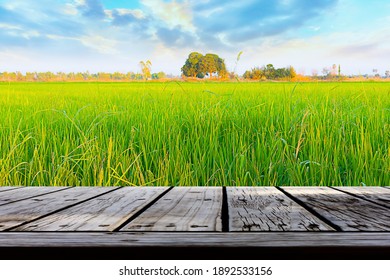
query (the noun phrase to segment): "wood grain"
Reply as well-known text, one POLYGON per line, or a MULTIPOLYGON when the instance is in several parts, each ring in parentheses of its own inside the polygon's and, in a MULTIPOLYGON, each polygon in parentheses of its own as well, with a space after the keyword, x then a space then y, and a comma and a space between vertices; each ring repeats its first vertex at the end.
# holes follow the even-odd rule
POLYGON ((3 205, 30 198, 34 197, 38 197, 42 195, 46 195, 46 194, 65 190, 68 187, 25 187, 27 188, 19 187, 15 188, 12 192, 8 191, 0 192, 0 206, 3 205))
POLYGON ((70 206, 85 200, 112 190, 117 188, 87 187, 76 187, 74 188, 69 188, 60 192, 53 192, 44 195, 23 200, 6 205, 0 206, 0 230, 6 230, 33 220, 59 210, 70 206))
POLYGON ((358 198, 331 188, 321 187, 322 188, 314 187, 283 187, 282 189, 298 199, 320 215, 339 227, 344 231, 390 231, 390 211, 386 208, 358 198))
POLYGON ((334 229, 322 221, 300 206, 274 187, 241 187, 235 188, 229 187, 227 189, 229 216, 229 223, 230 231, 325 231, 334 231, 334 229))
POLYGON ((385 207, 390 208, 390 189, 383 188, 379 187, 335 187, 335 189, 341 190, 341 191, 352 194, 365 199, 369 201, 385 207))
POLYGON ((6 187, 0 186, 0 192, 14 190, 21 188, 25 188, 23 186, 19 187, 13 186, 15 187, 6 187))
POLYGON ((95 199, 88 201, 38 220, 14 229, 14 231, 111 231, 117 228, 126 221, 144 206, 150 202, 163 192, 168 188, 148 187, 133 188, 127 187, 103 195, 95 199))
POLYGON ((0 235, 0 247, 82 247, 117 247, 140 248, 183 247, 187 248, 196 247, 222 247, 226 248, 243 247, 293 247, 297 248, 310 247, 382 247, 390 249, 390 233, 340 232, 252 232, 230 233, 174 232, 116 232, 112 233, 72 232, 47 232, 43 233, 37 232, 2 232, 0 235))
POLYGON ((178 187, 173 189, 138 217, 125 226, 121 231, 221 231, 222 227, 221 217, 222 197, 222 188, 218 187, 178 187))

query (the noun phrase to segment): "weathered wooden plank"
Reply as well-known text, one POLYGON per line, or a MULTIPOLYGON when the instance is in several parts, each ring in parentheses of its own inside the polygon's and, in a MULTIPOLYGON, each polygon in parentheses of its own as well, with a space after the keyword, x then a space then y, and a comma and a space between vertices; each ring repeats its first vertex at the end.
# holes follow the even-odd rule
POLYGON ((54 192, 39 196, 0 206, 0 230, 6 230, 33 220, 59 210, 75 204, 79 202, 110 191, 117 188, 78 187, 71 188, 58 192, 54 192))
POLYGON ((227 187, 227 191, 229 215, 229 227, 230 231, 325 231, 334 231, 334 229, 319 219, 290 199, 284 194, 274 187, 227 187))
POLYGON ((10 185, 9 187, 5 186, 3 187, 2 185, 0 188, 0 192, 14 190, 21 188, 25 188, 22 186, 18 187, 14 186, 11 187, 10 185))
POLYGON ((341 191, 352 194, 365 199, 374 203, 381 205, 385 207, 390 208, 390 189, 383 188, 379 187, 335 187, 335 189, 341 190, 341 191))
POLYGON ((11 192, 8 191, 0 193, 0 206, 3 205, 17 201, 34 197, 36 197, 50 193, 55 192, 62 191, 68 188, 69 187, 29 187, 21 188, 23 187, 19 187, 17 188, 11 192))
POLYGON ((386 208, 374 204, 334 189, 323 187, 318 188, 316 187, 309 188, 295 187, 282 187, 283 190, 295 197, 329 221, 337 226, 342 230, 347 231, 390 231, 390 211, 386 208))
POLYGON ((158 201, 139 216, 123 228, 122 231, 221 231, 222 227, 221 215, 222 199, 222 188, 218 187, 182 187, 178 188, 174 188, 158 201))
POLYGON ((103 248, 106 247, 127 247, 131 248, 150 247, 156 248, 167 247, 183 247, 187 248, 198 247, 206 248, 211 247, 223 247, 227 248, 242 247, 293 247, 297 248, 312 247, 388 247, 390 250, 390 233, 386 232, 381 233, 353 232, 244 232, 237 233, 197 232, 117 232, 110 233, 104 232, 99 233, 87 232, 47 232, 43 233, 33 232, 2 232, 0 235, 0 248, 11 247, 95 247, 103 248))
POLYGON ((165 191, 168 188, 146 187, 139 188, 122 188, 112 192, 103 195, 95 199, 79 204, 75 206, 19 227, 15 228, 14 231, 111 231, 117 228, 128 220, 132 216, 144 206, 152 201, 165 191))

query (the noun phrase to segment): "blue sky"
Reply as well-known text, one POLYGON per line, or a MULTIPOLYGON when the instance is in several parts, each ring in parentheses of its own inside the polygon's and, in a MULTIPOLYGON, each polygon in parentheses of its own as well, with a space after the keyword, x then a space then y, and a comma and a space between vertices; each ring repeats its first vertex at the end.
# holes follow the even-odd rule
POLYGON ((139 60, 152 60, 153 72, 163 71, 167 73, 178 74, 189 52, 216 53, 224 58, 229 69, 234 70, 237 53, 244 51, 236 71, 241 74, 248 68, 272 63, 277 67, 294 66, 298 72, 308 74, 315 72, 321 73, 323 68, 339 63, 344 74, 372 73, 372 69, 378 69, 381 74, 390 69, 390 2, 386 0, 240 0, 175 0, 0 0, 0 71, 88 71, 93 72, 104 71, 137 72, 139 60))

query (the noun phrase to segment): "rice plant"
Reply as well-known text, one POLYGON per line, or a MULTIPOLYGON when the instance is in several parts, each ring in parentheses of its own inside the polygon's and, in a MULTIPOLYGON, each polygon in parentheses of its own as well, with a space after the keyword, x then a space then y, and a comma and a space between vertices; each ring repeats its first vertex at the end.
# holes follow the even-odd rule
POLYGON ((0 83, 0 185, 47 186, 265 186, 271 185, 314 186, 330 185, 337 186, 389 185, 390 178, 390 84, 384 83, 181 83, 174 82, 157 83, 0 83))

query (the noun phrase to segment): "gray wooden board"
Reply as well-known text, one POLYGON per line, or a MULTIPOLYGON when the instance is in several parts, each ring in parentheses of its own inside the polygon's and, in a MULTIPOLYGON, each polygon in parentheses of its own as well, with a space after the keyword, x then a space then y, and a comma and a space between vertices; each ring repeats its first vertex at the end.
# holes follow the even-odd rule
POLYGON ((123 228, 122 231, 221 231, 222 227, 221 215, 222 199, 222 187, 175 187, 153 205, 123 228))
POLYGON ((319 187, 283 187, 282 189, 298 199, 317 212, 317 213, 341 228, 344 231, 390 231, 390 212, 388 209, 344 193, 334 189, 323 187, 317 188, 319 187))
POLYGON ((53 212, 75 204, 79 202, 93 197, 107 192, 113 190, 113 188, 91 187, 74 187, 76 188, 71 188, 58 192, 49 193, 45 195, 33 198, 23 200, 13 203, 1 206, 0 207, 0 230, 5 230, 22 224, 53 212))
POLYGON ((16 190, 20 188, 25 188, 23 187, 19 187, 13 186, 15 187, 0 187, 0 192, 14 190, 16 190))
POLYGON ((280 191, 273 187, 228 187, 227 189, 229 216, 229 227, 230 231, 322 231, 326 230, 330 231, 335 230, 290 199, 280 191))
POLYGON ((32 187, 20 188, 21 187, 17 188, 11 192, 10 191, 0 192, 0 206, 6 204, 10 203, 12 202, 39 196, 54 192, 65 190, 68 187, 32 187))
POLYGON ((354 194, 355 195, 366 199, 370 201, 389 208, 390 206, 390 189, 383 188, 379 187, 335 187, 335 189, 338 189, 348 193, 354 194))
POLYGON ((131 188, 127 187, 103 195, 95 199, 85 202, 43 218, 14 229, 16 231, 111 231, 117 228, 144 206, 150 202, 163 192, 168 188, 150 187, 131 188))
POLYGON ((46 232, 42 233, 38 232, 2 232, 0 235, 0 247, 94 247, 102 248, 107 247, 127 247, 131 248, 150 247, 154 248, 169 247, 200 247, 204 248, 211 247, 304 247, 385 247, 390 249, 390 233, 344 232, 244 232, 237 233, 171 232, 103 232, 99 233, 85 232, 46 232))

